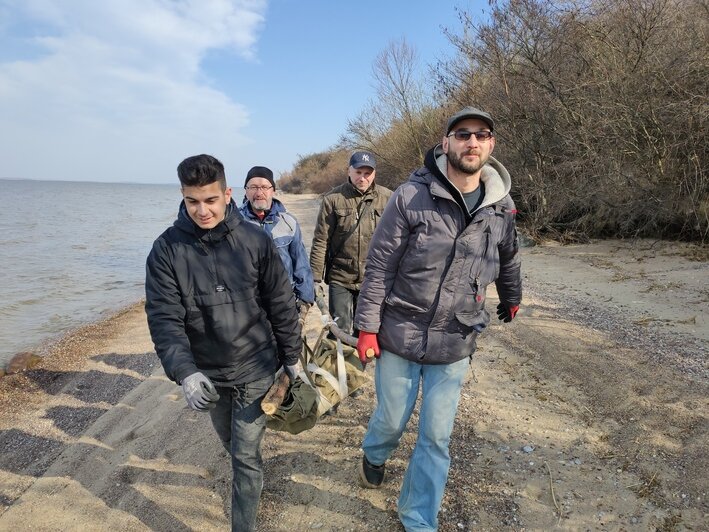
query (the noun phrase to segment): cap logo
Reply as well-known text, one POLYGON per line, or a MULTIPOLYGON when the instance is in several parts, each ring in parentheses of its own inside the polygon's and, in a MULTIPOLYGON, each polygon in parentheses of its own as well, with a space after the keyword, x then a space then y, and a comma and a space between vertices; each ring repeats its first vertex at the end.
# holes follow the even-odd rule
POLYGON ((365 154, 362 154, 361 157, 362 160, 365 161, 369 162, 369 155, 365 154))

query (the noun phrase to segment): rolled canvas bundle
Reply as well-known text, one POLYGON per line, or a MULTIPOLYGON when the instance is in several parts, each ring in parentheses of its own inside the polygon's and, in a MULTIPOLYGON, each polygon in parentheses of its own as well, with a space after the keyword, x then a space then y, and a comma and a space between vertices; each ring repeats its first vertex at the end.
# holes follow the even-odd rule
POLYGON ((343 345, 339 340, 332 340, 321 336, 316 343, 315 349, 311 352, 305 342, 302 360, 304 368, 290 387, 281 405, 272 415, 267 416, 267 428, 297 434, 313 427, 320 417, 347 396, 365 384, 369 378, 363 370, 362 365, 353 347, 343 345))

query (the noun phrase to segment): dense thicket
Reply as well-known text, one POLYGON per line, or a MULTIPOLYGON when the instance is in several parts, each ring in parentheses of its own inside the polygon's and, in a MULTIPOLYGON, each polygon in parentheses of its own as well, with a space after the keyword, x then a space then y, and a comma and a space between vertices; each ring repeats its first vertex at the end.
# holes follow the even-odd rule
MULTIPOLYGON (((373 66, 379 96, 368 112, 352 122, 338 149, 345 154, 354 147, 365 147, 377 153, 382 164, 383 181, 394 187, 422 162, 422 153, 440 139, 442 125, 452 109, 472 104, 490 111, 498 122, 496 155, 513 175, 513 194, 520 210, 520 220, 531 234, 573 239, 601 236, 654 236, 709 241, 709 148, 706 137, 709 85, 709 3, 705 0, 594 0, 571 2, 544 0, 513 0, 491 3, 491 16, 480 22, 470 13, 461 12, 461 28, 447 31, 457 53, 452 60, 432 68, 433 91, 414 79, 415 53, 403 42, 388 47, 373 66)), ((308 174, 298 172, 310 190, 308 174)), ((344 178, 343 166, 338 169, 338 183, 344 178)))

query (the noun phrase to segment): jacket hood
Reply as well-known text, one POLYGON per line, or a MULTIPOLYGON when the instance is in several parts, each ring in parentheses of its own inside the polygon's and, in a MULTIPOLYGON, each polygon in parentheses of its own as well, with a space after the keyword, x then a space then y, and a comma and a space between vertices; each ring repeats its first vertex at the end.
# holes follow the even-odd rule
POLYGON ((173 225, 177 229, 194 236, 200 240, 207 241, 215 241, 223 238, 234 230, 237 225, 244 221, 234 200, 232 198, 227 206, 225 219, 211 229, 202 229, 191 219, 187 211, 184 199, 180 204, 178 216, 173 225))
MULTIPOLYGON (((501 200, 508 195, 511 188, 511 178, 505 167, 491 155, 483 167, 480 179, 485 186, 485 196, 479 208, 491 205, 501 200)), ((448 159, 439 143, 427 152, 424 163, 429 175, 442 186, 463 209, 467 214, 467 210, 461 191, 447 178, 447 167, 448 159)), ((412 180, 420 182, 426 182, 426 172, 417 172, 412 176, 412 180)))

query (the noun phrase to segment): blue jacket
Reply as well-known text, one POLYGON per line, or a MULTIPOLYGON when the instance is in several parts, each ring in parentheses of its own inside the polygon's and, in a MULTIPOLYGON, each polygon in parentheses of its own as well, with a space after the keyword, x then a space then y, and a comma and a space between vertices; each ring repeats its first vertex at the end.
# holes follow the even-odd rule
POLYGON ((260 226, 267 231, 272 238, 288 275, 297 300, 311 304, 315 301, 313 275, 309 263, 309 259, 304 246, 300 227, 295 217, 288 212, 282 202, 274 198, 271 209, 262 221, 252 212, 246 199, 239 209, 243 217, 247 221, 260 226))

